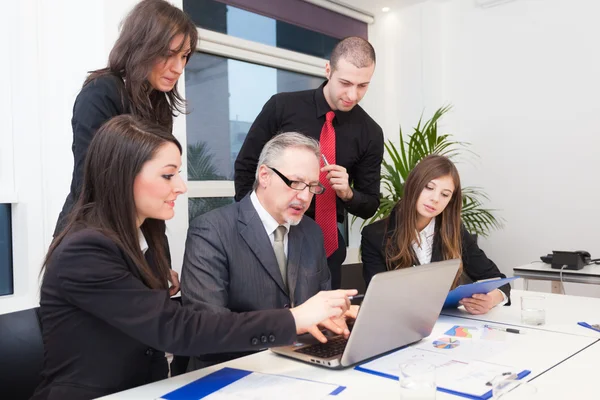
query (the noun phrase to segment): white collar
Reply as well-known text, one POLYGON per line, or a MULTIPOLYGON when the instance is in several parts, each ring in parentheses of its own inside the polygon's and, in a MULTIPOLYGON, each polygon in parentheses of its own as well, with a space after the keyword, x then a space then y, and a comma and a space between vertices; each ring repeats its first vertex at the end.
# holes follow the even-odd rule
POLYGON ((279 224, 265 208, 263 207, 258 198, 255 191, 253 191, 250 196, 251 201, 268 234, 270 235, 281 225, 285 226, 287 230, 288 233, 290 228, 290 223, 279 224))
POLYGON ((140 247, 143 254, 148 250, 148 246, 149 247, 144 235, 140 228, 138 228, 138 238, 140 247))
POLYGON ((423 241, 433 237, 433 236, 435 232, 435 218, 432 218, 430 222, 424 229, 419 232, 420 241, 422 246, 423 241))

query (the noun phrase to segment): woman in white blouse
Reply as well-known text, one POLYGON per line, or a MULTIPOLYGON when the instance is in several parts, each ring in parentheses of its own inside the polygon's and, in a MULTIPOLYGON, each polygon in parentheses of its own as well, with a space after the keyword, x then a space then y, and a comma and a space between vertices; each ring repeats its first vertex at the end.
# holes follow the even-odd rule
MULTIPOLYGON (((448 259, 461 258, 463 262, 452 287, 468 282, 505 276, 477 245, 476 241, 461 222, 462 195, 459 174, 453 163, 446 156, 432 155, 421 160, 408 176, 404 188, 404 196, 396 205, 388 218, 366 226, 362 232, 361 248, 363 265, 363 274, 367 285, 375 274, 383 271, 410 267, 448 259)), ((460 302, 470 314, 484 314, 497 305, 510 304, 510 285, 506 285, 487 294, 477 294, 460 302)))

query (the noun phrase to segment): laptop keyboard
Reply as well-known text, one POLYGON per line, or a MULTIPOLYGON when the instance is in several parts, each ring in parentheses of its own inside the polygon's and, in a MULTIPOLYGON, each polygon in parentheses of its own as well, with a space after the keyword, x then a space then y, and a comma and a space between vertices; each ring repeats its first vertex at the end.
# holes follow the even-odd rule
POLYGON ((320 343, 298 349, 294 350, 297 352, 308 355, 323 358, 329 358, 340 355, 343 353, 348 341, 342 336, 341 336, 330 339, 329 338, 327 343, 320 343))

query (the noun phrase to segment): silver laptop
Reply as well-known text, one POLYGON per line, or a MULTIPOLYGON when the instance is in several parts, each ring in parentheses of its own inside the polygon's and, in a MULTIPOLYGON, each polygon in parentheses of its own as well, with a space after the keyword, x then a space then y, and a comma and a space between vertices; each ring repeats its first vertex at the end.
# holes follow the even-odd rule
POLYGON ((385 272, 375 275, 371 281, 348 339, 338 336, 328 337, 328 342, 323 344, 309 335, 301 336, 295 344, 271 349, 275 353, 330 368, 338 369, 347 367, 420 340, 425 337, 429 336, 437 320, 452 283, 457 273, 461 260, 455 259, 409 268, 385 272))

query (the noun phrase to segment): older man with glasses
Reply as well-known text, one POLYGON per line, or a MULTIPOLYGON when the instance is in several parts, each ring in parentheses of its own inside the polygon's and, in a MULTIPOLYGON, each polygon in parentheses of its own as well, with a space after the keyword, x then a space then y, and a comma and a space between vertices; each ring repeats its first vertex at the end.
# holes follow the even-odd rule
MULTIPOLYGON (((321 229, 313 219, 303 217, 314 195, 320 195, 326 190, 319 181, 321 156, 318 141, 298 133, 291 132, 279 134, 266 143, 260 155, 252 192, 240 201, 199 216, 190 223, 181 279, 182 300, 184 305, 217 312, 243 312, 267 309, 292 307, 302 303, 320 291, 330 289, 330 277, 321 229)), ((196 369, 242 356, 248 353, 201 355, 191 359, 189 369, 196 369)), ((342 322, 340 326, 329 327, 340 333, 350 334, 342 322)), ((265 344, 275 339, 266 334, 255 339, 265 344)), ((326 339, 315 326, 310 333, 322 341, 326 339)))

